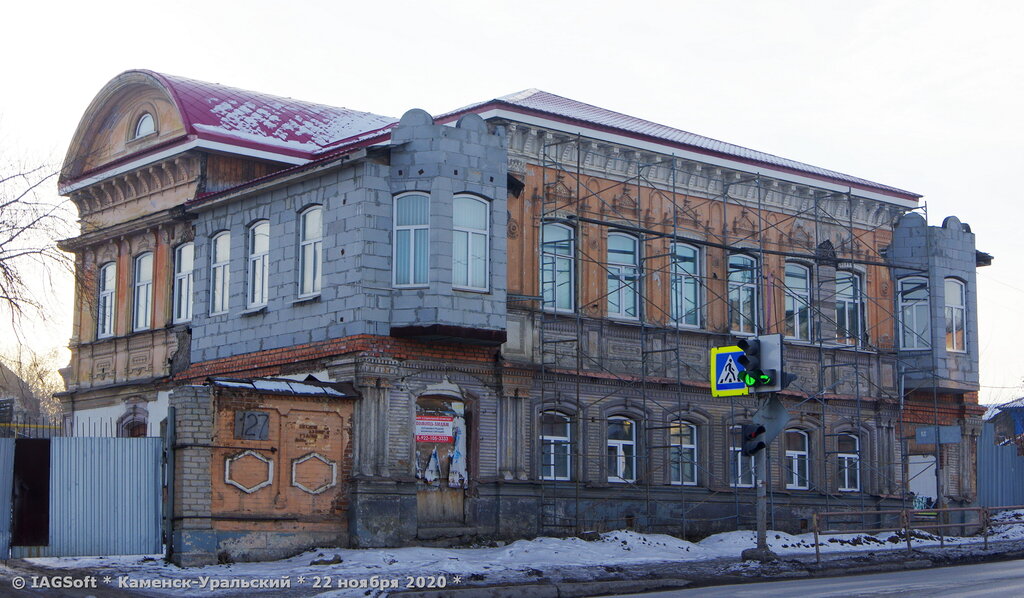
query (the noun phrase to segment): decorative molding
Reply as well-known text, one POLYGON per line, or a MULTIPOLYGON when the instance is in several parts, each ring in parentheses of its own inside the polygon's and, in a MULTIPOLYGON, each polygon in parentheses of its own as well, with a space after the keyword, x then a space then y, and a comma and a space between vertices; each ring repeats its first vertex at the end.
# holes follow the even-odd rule
POLYGON ((316 495, 322 493, 328 489, 334 487, 337 483, 337 463, 315 452, 311 452, 297 459, 293 459, 291 470, 291 481, 292 485, 310 494, 316 495), (298 472, 298 466, 311 460, 315 460, 320 462, 329 468, 330 473, 329 480, 325 477, 325 481, 321 485, 314 488, 310 488, 298 481, 297 470, 298 472))
POLYGON ((273 460, 265 457, 253 450, 247 450, 239 454, 225 459, 225 483, 236 487, 248 494, 253 493, 273 483, 273 460), (248 487, 230 477, 232 464, 241 460, 249 457, 253 458, 266 464, 267 470, 266 478, 253 486, 248 487))

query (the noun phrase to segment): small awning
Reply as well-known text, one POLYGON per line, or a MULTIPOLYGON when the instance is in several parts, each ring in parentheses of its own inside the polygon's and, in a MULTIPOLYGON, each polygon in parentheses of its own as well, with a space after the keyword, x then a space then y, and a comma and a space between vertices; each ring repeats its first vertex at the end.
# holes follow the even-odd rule
POLYGON ((211 386, 234 390, 245 390, 268 394, 295 396, 318 397, 341 399, 360 399, 361 395, 350 382, 329 383, 310 380, 298 381, 281 378, 267 378, 239 379, 212 377, 207 379, 211 386))

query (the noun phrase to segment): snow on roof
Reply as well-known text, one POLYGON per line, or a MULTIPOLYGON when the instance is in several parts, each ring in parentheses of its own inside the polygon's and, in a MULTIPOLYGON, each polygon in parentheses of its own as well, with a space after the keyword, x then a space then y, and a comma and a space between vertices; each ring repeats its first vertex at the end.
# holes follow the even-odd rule
POLYGON ((370 132, 395 123, 397 119, 372 113, 302 101, 149 71, 142 71, 162 83, 175 100, 189 133, 204 139, 309 158, 332 143, 370 132))
MULTIPOLYGON (((313 103, 148 71, 140 71, 160 81, 175 100, 190 135, 201 139, 312 160, 360 146, 371 140, 385 141, 398 119, 371 113, 313 103)), ((503 106, 517 112, 566 121, 629 136, 668 144, 700 153, 725 157, 754 165, 762 165, 911 199, 920 198, 918 194, 827 169, 724 142, 567 98, 537 89, 529 89, 475 104, 438 116, 436 120, 446 122, 467 112, 485 112, 490 108, 503 106)))
POLYGON ((342 383, 325 383, 303 382, 285 379, 273 378, 241 379, 217 378, 209 378, 210 383, 214 386, 228 388, 250 390, 271 394, 277 394, 307 396, 319 396, 333 398, 359 398, 359 394, 350 384, 342 383))
POLYGON ((493 102, 501 103, 632 134, 660 140, 702 151, 727 156, 744 161, 755 162, 843 182, 853 185, 866 187, 913 198, 922 197, 915 193, 823 168, 788 159, 710 138, 581 102, 537 89, 527 89, 522 91, 497 98, 492 101, 473 105, 455 112, 470 111, 493 102))
POLYGON ((984 420, 989 420, 1003 410, 1007 409, 1024 408, 1024 397, 1000 404, 989 405, 987 410, 983 417, 984 420))

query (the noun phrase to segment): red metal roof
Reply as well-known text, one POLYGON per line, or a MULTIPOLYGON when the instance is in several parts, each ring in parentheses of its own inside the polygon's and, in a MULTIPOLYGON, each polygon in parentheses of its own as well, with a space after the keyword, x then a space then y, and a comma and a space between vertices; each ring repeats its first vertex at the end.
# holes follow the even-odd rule
MULTIPOLYGON (((321 160, 363 146, 386 141, 398 119, 366 112, 312 103, 149 71, 139 71, 156 79, 166 88, 178 106, 190 137, 291 156, 303 160, 321 160)), ((705 154, 775 169, 910 199, 920 198, 919 194, 680 130, 535 89, 529 89, 455 110, 437 117, 438 122, 448 122, 467 112, 483 113, 493 108, 500 108, 668 145, 705 154)))
POLYGON ((140 71, 158 80, 168 91, 177 105, 189 134, 197 138, 307 159, 311 159, 329 145, 393 124, 398 119, 371 113, 313 103, 148 71, 140 71))

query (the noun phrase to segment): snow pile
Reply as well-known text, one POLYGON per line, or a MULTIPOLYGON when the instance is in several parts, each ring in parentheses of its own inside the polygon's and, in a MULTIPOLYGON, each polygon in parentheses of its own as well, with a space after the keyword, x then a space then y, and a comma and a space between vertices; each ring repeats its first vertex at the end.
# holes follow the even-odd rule
MULTIPOLYGON (((491 547, 467 548, 319 549, 275 562, 242 563, 185 569, 166 564, 157 555, 146 557, 90 557, 29 559, 32 563, 49 568, 84 569, 111 576, 126 575, 141 578, 257 577, 261 578, 290 577, 294 585, 299 577, 331 576, 336 579, 399 578, 436 575, 461 576, 464 583, 511 583, 527 581, 578 568, 573 574, 577 577, 593 577, 616 568, 641 563, 703 561, 715 559, 738 559, 743 550, 756 546, 756 534, 752 531, 733 531, 716 534, 696 543, 661 534, 645 534, 622 530, 602 534, 595 540, 544 537, 491 547), (313 565, 319 560, 331 563, 313 565)), ((904 533, 895 531, 876 534, 822 534, 820 550, 825 553, 906 549, 904 533)), ((815 552, 813 533, 795 535, 769 530, 768 542, 771 549, 781 556, 809 555, 815 552)), ((1024 540, 1024 511, 1006 511, 993 515, 993 522, 1022 522, 1018 525, 997 526, 989 540, 1024 540)), ((940 544, 938 536, 915 529, 913 547, 936 546, 940 544)), ((982 537, 945 537, 945 545, 982 543, 982 537)), ((362 596, 366 590, 342 590, 330 596, 362 596)), ((753 563, 736 563, 729 567, 749 568, 753 563)))

